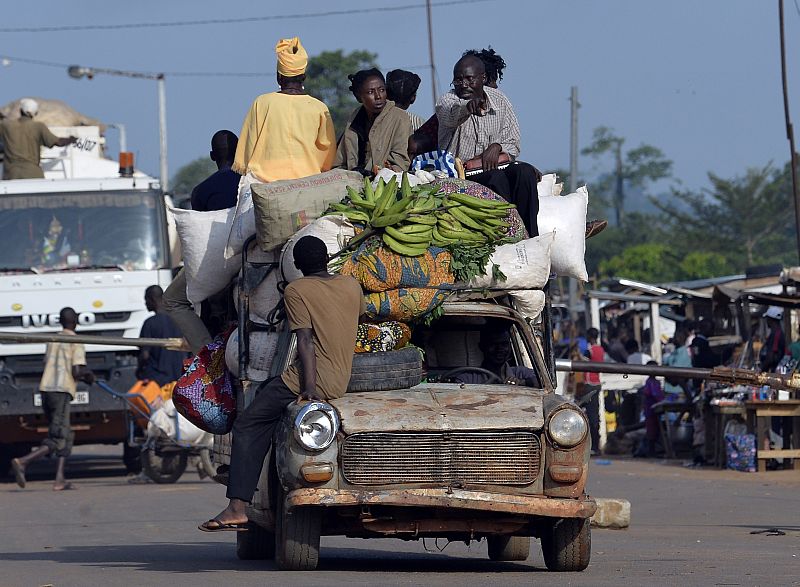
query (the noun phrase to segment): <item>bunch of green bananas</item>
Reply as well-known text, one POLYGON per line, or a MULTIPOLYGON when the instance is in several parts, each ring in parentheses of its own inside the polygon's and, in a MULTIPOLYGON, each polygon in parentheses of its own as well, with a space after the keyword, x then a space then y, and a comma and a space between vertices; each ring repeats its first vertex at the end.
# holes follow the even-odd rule
POLYGON ((513 205, 500 201, 485 200, 468 195, 456 193, 448 195, 437 193, 429 186, 411 187, 407 176, 404 172, 399 190, 395 176, 387 183, 381 178, 374 190, 369 179, 365 178, 363 193, 348 186, 348 198, 339 203, 332 204, 326 214, 342 214, 353 222, 366 225, 366 230, 350 243, 360 242, 370 235, 380 232, 383 243, 394 252, 406 256, 416 256, 424 254, 431 244, 442 247, 455 244, 481 244, 503 238, 507 223, 502 220, 513 205))

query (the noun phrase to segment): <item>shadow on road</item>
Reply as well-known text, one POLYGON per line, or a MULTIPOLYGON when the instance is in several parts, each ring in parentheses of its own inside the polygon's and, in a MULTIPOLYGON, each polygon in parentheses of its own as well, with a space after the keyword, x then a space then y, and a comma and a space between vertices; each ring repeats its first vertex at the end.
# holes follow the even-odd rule
MULTIPOLYGON (((232 547, 221 549, 219 543, 198 542, 181 544, 169 543, 129 544, 122 545, 55 547, 35 552, 0 552, 0 559, 9 562, 49 562, 84 565, 91 567, 110 567, 146 571, 188 573, 234 570, 243 571, 277 571, 273 561, 242 561, 237 559, 232 547)), ((344 548, 328 548, 322 547, 319 571, 344 572, 379 572, 383 573, 408 572, 411 568, 415 573, 514 572, 537 572, 546 570, 521 563, 501 563, 435 553, 413 553, 344 548)))

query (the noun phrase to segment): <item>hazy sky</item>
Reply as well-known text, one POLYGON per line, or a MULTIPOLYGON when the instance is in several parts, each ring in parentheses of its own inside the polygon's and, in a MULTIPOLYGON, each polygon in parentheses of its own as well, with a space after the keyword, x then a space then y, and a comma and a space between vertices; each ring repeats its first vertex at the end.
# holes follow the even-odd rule
MULTIPOLYGON (((783 123, 776 0, 501 0, 434 7, 435 50, 440 88, 448 89, 454 62, 465 49, 493 46, 509 63, 501 88, 514 103, 522 128, 522 158, 545 170, 569 166, 569 86, 578 85, 581 105, 579 129, 582 146, 590 140, 592 129, 602 124, 615 128, 633 146, 646 142, 659 147, 675 162, 675 172, 689 188, 705 187, 707 170, 726 176, 773 161, 781 165, 789 158, 783 123)), ((264 72, 263 78, 167 77, 167 100, 170 172, 208 151, 210 135, 223 127, 238 132, 247 108, 257 94, 275 90, 273 47, 278 38, 299 35, 311 55, 322 51, 367 49, 377 53, 383 70, 399 67, 417 70, 423 81, 414 111, 427 118, 432 109, 424 1, 368 2, 362 0, 271 2, 176 0, 126 2, 41 0, 4 7, 0 28, 94 24, 115 24, 254 17, 419 4, 419 8, 393 12, 375 11, 341 16, 182 27, 30 33, 0 32, 0 55, 62 63, 147 71, 188 72, 264 72)), ((0 104, 28 95, 61 99, 87 115, 127 125, 129 149, 137 153, 137 166, 156 176, 158 171, 156 82, 99 76, 92 80, 72 81, 63 69, 13 61, 0 69, 0 104)), ((787 0, 786 11, 791 103, 795 123, 800 134, 800 16, 794 0, 787 0)), ((591 177, 591 161, 581 158, 582 170, 591 177)), ((109 143, 116 152, 117 137, 109 130, 109 143)))

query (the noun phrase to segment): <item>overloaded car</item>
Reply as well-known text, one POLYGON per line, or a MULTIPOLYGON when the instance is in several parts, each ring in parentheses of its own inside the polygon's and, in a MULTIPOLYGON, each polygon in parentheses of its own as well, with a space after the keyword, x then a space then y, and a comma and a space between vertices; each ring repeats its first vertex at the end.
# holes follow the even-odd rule
MULTIPOLYGON (((429 325, 416 325, 410 345, 397 351, 355 354, 348 394, 332 402, 292 403, 287 410, 263 468, 257 491, 249 510, 250 530, 237 533, 237 555, 243 559, 274 559, 280 569, 311 570, 318 566, 321 536, 335 535, 360 538, 443 539, 468 542, 486 540, 491 561, 520 561, 529 558, 531 538, 539 538, 547 569, 554 571, 582 571, 590 562, 590 520, 597 506, 585 491, 591 447, 585 415, 575 404, 554 393, 553 360, 542 315, 536 328, 509 305, 489 300, 445 302, 441 316, 429 325), (509 374, 528 373, 527 377, 501 377, 485 369, 481 332, 489 323, 506 325, 508 334, 506 353, 509 374)), ((271 373, 281 373, 295 357, 296 343, 291 332, 282 332, 271 373)))

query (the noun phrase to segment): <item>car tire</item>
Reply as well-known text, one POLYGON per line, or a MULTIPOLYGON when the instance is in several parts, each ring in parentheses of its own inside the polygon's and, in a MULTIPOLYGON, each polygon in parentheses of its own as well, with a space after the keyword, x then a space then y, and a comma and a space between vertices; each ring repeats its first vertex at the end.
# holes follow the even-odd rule
POLYGON ((523 561, 527 560, 530 554, 530 537, 524 536, 490 536, 487 538, 488 548, 488 554, 491 561, 523 561))
POLYGON ((556 521, 543 532, 541 539, 542 551, 546 567, 551 571, 564 572, 582 571, 588 567, 590 561, 591 549, 590 519, 565 518, 556 521))
POLYGON ((211 451, 208 449, 201 449, 198 458, 198 472, 199 474, 201 469, 206 476, 212 478, 217 474, 217 469, 212 460, 211 451))
POLYGON ((356 353, 353 358, 351 377, 348 387, 348 391, 356 392, 375 391, 410 388, 420 383, 423 375, 422 357, 418 349, 414 347, 409 347, 392 351, 369 353, 356 353))
POLYGON ((258 525, 252 522, 248 524, 248 531, 236 532, 236 551, 237 557, 241 560, 271 560, 275 558, 275 547, 276 543, 274 533, 270 532, 258 525))
POLYGON ((319 508, 312 506, 295 507, 291 512, 287 511, 285 493, 280 489, 277 498, 277 507, 275 542, 275 560, 277 567, 281 570, 304 571, 315 570, 318 564, 321 532, 322 512, 319 508))
POLYGON ((142 468, 145 474, 153 481, 158 484, 169 484, 174 483, 184 474, 188 461, 188 457, 187 453, 183 451, 177 452, 168 452, 161 455, 157 455, 155 449, 149 448, 142 450, 142 468))

